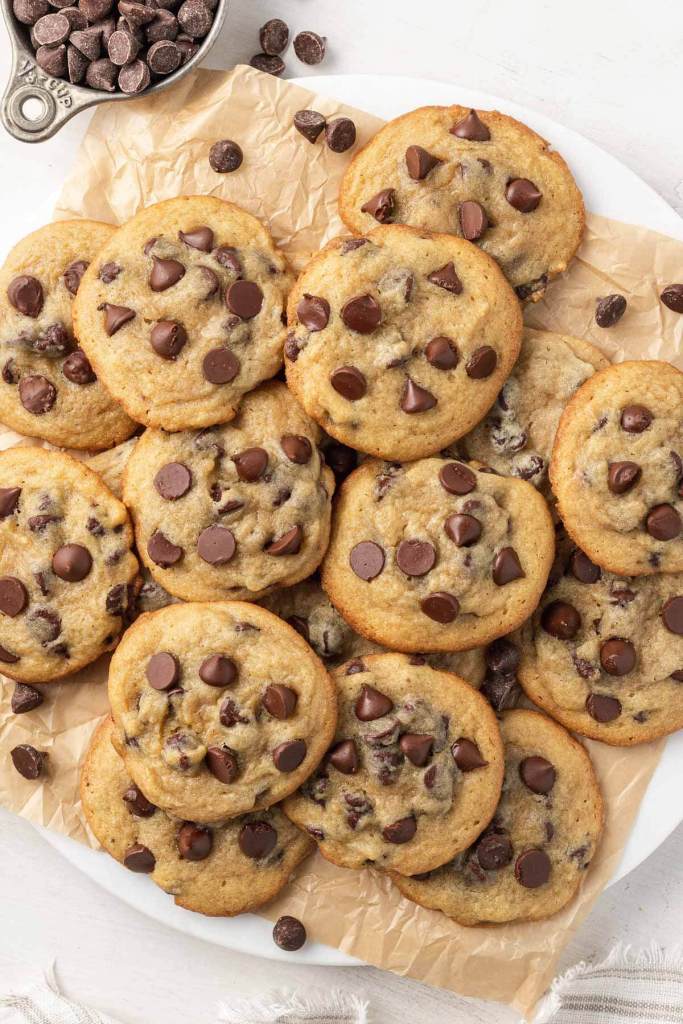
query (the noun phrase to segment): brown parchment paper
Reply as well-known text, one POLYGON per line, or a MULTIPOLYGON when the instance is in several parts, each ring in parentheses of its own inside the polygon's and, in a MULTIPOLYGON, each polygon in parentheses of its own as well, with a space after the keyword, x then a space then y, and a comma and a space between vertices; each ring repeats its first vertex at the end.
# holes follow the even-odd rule
MULTIPOLYGON (((198 71, 159 96, 98 108, 61 193, 56 218, 85 217, 121 223, 142 206, 180 194, 212 194, 237 202, 264 221, 297 268, 329 238, 343 231, 336 204, 339 182, 352 154, 334 154, 321 144, 311 146, 290 127, 295 110, 312 107, 330 117, 348 113, 356 122, 360 146, 380 127, 380 119, 245 67, 229 73, 198 71), (206 160, 211 143, 226 136, 239 142, 246 156, 240 171, 229 175, 215 175, 206 160)), ((379 873, 343 871, 314 856, 280 898, 262 912, 270 920, 287 911, 303 919, 312 938, 333 945, 372 964, 463 994, 507 1002, 528 1015, 554 974, 559 954, 616 868, 634 818, 662 749, 663 741, 628 750, 587 742, 600 778, 607 809, 606 834, 577 900, 549 921, 534 924, 467 929, 405 900, 379 873)), ((664 358, 683 367, 683 318, 665 309, 657 299, 663 286, 681 279, 683 244, 653 232, 589 215, 585 242, 567 274, 549 287, 546 299, 526 312, 528 323, 592 340, 613 358, 664 358), (605 332, 593 324, 595 298, 616 291, 628 296, 628 311, 617 326, 605 332)), ((30 820, 92 845, 78 799, 79 766, 95 725, 106 710, 107 656, 68 681, 43 687, 47 702, 29 715, 13 716, 9 704, 14 683, 0 676, 0 759, 7 766, 11 747, 27 741, 50 752, 50 774, 43 784, 28 783, 10 769, 0 772, 0 804, 30 820)), ((93 464, 115 491, 132 443, 94 457, 93 464)), ((0 427, 0 448, 30 441, 0 427)))

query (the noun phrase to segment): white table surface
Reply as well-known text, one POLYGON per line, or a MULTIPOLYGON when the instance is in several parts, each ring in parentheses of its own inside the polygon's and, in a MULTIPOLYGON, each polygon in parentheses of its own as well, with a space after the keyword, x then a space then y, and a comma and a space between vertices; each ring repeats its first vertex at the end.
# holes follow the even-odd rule
MULTIPOLYGON (((469 4, 443 0, 315 0, 233 0, 222 35, 206 64, 217 68, 248 60, 258 49, 257 29, 268 17, 283 16, 295 30, 309 28, 329 37, 326 62, 309 73, 395 73, 453 81, 456 101, 458 82, 525 104, 579 131, 625 162, 683 214, 683 135, 681 131, 680 78, 683 8, 670 0, 574 0, 570 5, 551 0, 474 0, 469 4)), ((26 823, 0 811, 0 903, 3 925, 0 931, 0 987, 54 961, 63 991, 131 1024, 200 1024, 214 1020, 217 1003, 226 992, 258 993, 278 986, 306 990, 336 986, 361 993, 371 1000, 374 1024, 391 1024, 404 1019, 409 1005, 411 1019, 427 1024, 513 1024, 517 1014, 495 1004, 470 1002, 373 969, 295 967, 223 950, 159 926, 100 890, 59 857, 26 823)), ((563 957, 562 968, 584 958, 599 958, 618 940, 646 946, 654 938, 664 946, 681 940, 683 828, 679 830, 632 874, 605 893, 563 957)), ((0 136, 0 185, 3 249, 33 225, 32 210, 44 204, 68 166, 88 118, 88 113, 76 118, 54 140, 30 147, 0 136)), ((9 60, 7 41, 0 36, 0 79, 5 80, 9 60)), ((291 77, 308 71, 291 56, 288 70, 291 77)))

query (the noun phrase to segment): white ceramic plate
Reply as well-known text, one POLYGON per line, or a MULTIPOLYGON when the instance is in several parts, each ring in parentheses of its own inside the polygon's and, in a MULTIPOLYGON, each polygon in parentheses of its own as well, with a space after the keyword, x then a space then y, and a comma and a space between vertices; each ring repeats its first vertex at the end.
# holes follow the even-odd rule
MULTIPOLYGON (((530 125, 562 152, 574 172, 590 211, 625 222, 640 224, 683 240, 683 221, 663 199, 629 169, 588 140, 544 116, 497 97, 445 83, 394 76, 353 75, 308 77, 294 82, 388 119, 420 105, 460 103, 483 109, 499 108, 530 125)), ((209 919, 178 908, 168 896, 144 878, 130 873, 110 858, 47 830, 41 830, 46 839, 81 871, 134 908, 171 927, 219 945, 255 955, 283 960, 326 965, 351 965, 360 962, 334 949, 313 942, 294 955, 279 951, 270 937, 271 925, 253 914, 231 919, 209 919)), ((680 779, 683 772, 683 732, 670 738, 646 794, 613 882, 623 877, 654 851, 683 819, 683 805, 679 799, 680 779)))

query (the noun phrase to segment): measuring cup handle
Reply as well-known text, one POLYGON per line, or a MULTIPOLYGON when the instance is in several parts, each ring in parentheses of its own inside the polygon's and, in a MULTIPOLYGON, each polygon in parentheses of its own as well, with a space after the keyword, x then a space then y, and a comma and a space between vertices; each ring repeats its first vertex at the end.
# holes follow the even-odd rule
POLYGON ((33 59, 15 45, 11 73, 0 107, 0 117, 5 128, 16 139, 26 142, 38 142, 46 140, 56 133, 63 124, 81 110, 97 102, 97 98, 79 97, 68 83, 48 75, 39 68, 33 59), (24 111, 26 105, 31 99, 41 104, 41 111, 36 117, 29 117, 24 111))

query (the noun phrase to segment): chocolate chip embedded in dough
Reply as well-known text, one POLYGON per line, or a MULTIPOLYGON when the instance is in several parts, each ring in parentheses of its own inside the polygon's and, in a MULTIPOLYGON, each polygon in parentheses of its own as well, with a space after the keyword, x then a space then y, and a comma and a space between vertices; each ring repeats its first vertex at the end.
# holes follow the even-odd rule
POLYGON ((264 821, 250 821, 241 828, 238 837, 238 844, 242 853, 246 856, 256 860, 262 859, 274 850, 277 843, 277 832, 270 824, 264 821))
POLYGON ((38 279, 29 275, 21 275, 11 280, 7 289, 7 293, 10 304, 21 313, 32 318, 38 317, 43 307, 44 297, 42 285, 38 279))
POLYGON ((528 849, 518 856, 515 865, 515 877, 522 887, 533 889, 538 888, 543 885, 549 880, 551 872, 551 862, 545 851, 537 849, 528 849))
POLYGON ((363 686, 354 706, 355 714, 359 721, 367 722, 376 720, 388 714, 394 707, 393 701, 386 695, 371 686, 363 686))
POLYGON ((360 370, 352 366, 343 366, 334 370, 330 376, 330 383, 336 392, 349 401, 356 401, 364 397, 367 391, 367 383, 365 377, 360 370))
POLYGON ((328 754, 328 762, 335 768, 343 774, 348 775, 355 774, 358 770, 360 762, 356 745, 353 740, 342 740, 335 745, 328 754))
POLYGON ((408 377, 405 382, 400 401, 400 407, 402 411, 408 414, 413 414, 425 412, 435 407, 438 401, 436 397, 427 389, 416 383, 412 378, 408 377))
POLYGON ((681 516, 673 506, 668 504, 661 504, 651 509, 646 518, 646 530, 654 539, 665 542, 677 538, 681 532, 682 526, 681 516))
POLYGON ((149 285, 152 291, 157 292, 162 292, 173 286, 184 277, 186 270, 183 264, 177 260, 171 259, 163 259, 152 256, 153 264, 151 272, 149 276, 149 285))
POLYGON ((372 216, 380 223, 388 223, 392 221, 396 212, 396 194, 394 189, 385 189, 380 191, 372 197, 361 206, 361 211, 367 213, 372 216))
POLYGON ((297 554, 300 550, 304 534, 301 526, 296 525, 274 540, 265 547, 265 552, 272 556, 281 556, 297 554))
POLYGON ((432 569, 436 561, 436 550, 429 542, 412 539, 401 541, 396 550, 396 562, 401 571, 407 575, 413 577, 423 576, 432 569))
POLYGON ((497 364, 497 355, 495 350, 491 346, 485 345, 477 348, 471 355, 466 364, 466 372, 469 377, 476 380, 485 379, 493 373, 497 364))
POLYGON ((501 549, 496 555, 493 562, 492 575, 495 584, 499 586, 504 586, 520 578, 524 578, 526 574, 522 568, 517 554, 514 548, 508 546, 501 549))
POLYGON ((79 544, 70 543, 62 546, 54 553, 52 560, 52 568, 56 575, 68 582, 80 582, 90 573, 92 566, 92 557, 88 549, 79 544))
POLYGON ((180 667, 177 658, 168 652, 157 652, 149 660, 145 670, 147 680, 152 687, 159 691, 164 691, 169 689, 177 683, 180 677, 180 667))
POLYGON ((385 555, 383 549, 373 541, 362 541, 352 548, 349 557, 349 561, 352 571, 361 579, 368 582, 380 575, 383 570, 385 562, 385 555))
POLYGON ((328 325, 330 316, 330 306, 328 301, 324 298, 304 293, 297 306, 297 317, 301 324, 312 332, 317 332, 322 330, 328 325))
POLYGON ((481 142, 490 141, 491 136, 488 127, 481 121, 475 109, 471 109, 469 113, 449 130, 449 132, 459 138, 471 141, 481 142))
POLYGON ((425 348, 425 356, 428 362, 437 369, 444 370, 449 370, 455 368, 459 361, 459 355, 455 343, 445 336, 437 336, 428 343, 425 348))
POLYGON ((612 676, 623 676, 632 671, 636 663, 636 654, 634 646, 630 641, 613 637, 603 642, 600 647, 600 660, 603 670, 612 676))
POLYGON ((228 348, 216 348, 209 351, 204 358, 202 364, 203 375, 208 382, 215 384, 223 384, 231 382, 238 374, 240 370, 240 364, 237 358, 228 348))
POLYGON ((381 307, 373 296, 369 294, 362 294, 347 301, 342 308, 340 314, 345 325, 350 329, 361 334, 370 334, 380 325, 382 317, 381 307))
POLYGON ((459 602, 455 596, 447 592, 440 591, 429 594, 421 600, 420 605, 422 612, 433 620, 444 625, 454 621, 459 612, 459 602))
POLYGON ((549 603, 544 609, 541 616, 541 624, 543 629, 552 636, 564 640, 568 640, 574 638, 581 627, 581 616, 575 607, 567 602, 557 600, 549 603))
POLYGON ((419 181, 424 179, 429 173, 433 169, 443 161, 434 156, 422 147, 415 145, 411 145, 406 149, 405 160, 409 176, 414 180, 419 181))
POLYGON ((544 757, 533 755, 523 759, 519 766, 519 774, 526 787, 536 794, 546 794, 550 792, 555 784, 557 773, 553 765, 544 757))
POLYGON ((416 819, 412 816, 408 816, 390 824, 384 827, 381 834, 386 841, 393 844, 403 844, 409 842, 415 836, 417 829, 417 824, 416 819))
POLYGON ((288 773, 294 771, 301 765, 305 758, 307 753, 307 747, 305 741, 301 740, 290 740, 282 743, 275 747, 273 751, 272 758, 276 768, 281 772, 288 773))
POLYGON ((462 463, 450 462, 443 466, 439 472, 439 480, 444 489, 450 493, 462 496, 472 492, 476 487, 476 477, 475 473, 462 463))
POLYGON ((124 325, 133 319, 136 315, 135 311, 128 307, 107 303, 103 303, 97 309, 104 311, 104 328, 108 336, 112 336, 118 332, 124 325))
POLYGON ((455 295, 461 294, 463 290, 463 285, 455 270, 454 264, 452 261, 426 275, 428 280, 439 287, 455 295))
POLYGON ((621 702, 617 699, 606 695, 591 693, 586 700, 586 710, 593 719, 599 723, 604 724, 614 720, 620 716, 622 709, 621 702))
POLYGON ((466 773, 488 765, 488 763, 483 757, 477 744, 473 741, 465 737, 461 737, 451 745, 451 754, 456 765, 461 771, 466 773))
POLYGON ((528 179, 518 178, 508 182, 505 192, 505 197, 508 203, 519 212, 526 214, 534 211, 540 203, 542 198, 542 193, 533 182, 528 179))
POLYGON ((69 354, 62 365, 62 373, 71 382, 79 386, 83 386, 95 382, 97 378, 87 357, 81 349, 77 349, 69 354))
POLYGON ((236 542, 233 534, 229 529, 217 525, 213 525, 205 529, 200 533, 197 544, 197 551, 202 560, 212 565, 223 565, 230 561, 236 552, 236 542))
POLYGON ((462 233, 464 238, 469 241, 476 241, 480 239, 487 229, 489 224, 487 215, 483 207, 476 201, 469 200, 461 203, 459 209, 459 221, 462 233))
POLYGON ((153 562, 163 568, 167 568, 177 563, 182 557, 184 553, 183 548, 171 542, 162 531, 157 530, 150 538, 147 547, 148 554, 153 562))
POLYGON ((641 477, 642 473, 642 469, 637 463, 630 461, 611 462, 608 467, 607 480, 609 491, 617 496, 628 492, 637 484, 641 477))
POLYGON ((159 495, 166 500, 174 501, 184 496, 189 490, 192 485, 192 475, 190 470, 184 463, 178 462, 166 463, 159 471, 154 478, 154 486, 159 495))
POLYGON ((213 846, 213 834, 210 829, 188 822, 182 825, 178 833, 177 840, 178 853, 183 860, 194 862, 205 860, 211 853, 213 846))
POLYGON ((267 688, 262 698, 262 704, 271 716, 279 720, 285 720, 291 717, 294 713, 297 707, 298 697, 297 693, 290 687, 280 684, 270 684, 267 688))
POLYGON ((621 426, 626 432, 633 433, 640 433, 647 429, 654 419, 654 415, 647 407, 637 404, 632 404, 625 407, 622 411, 620 419, 621 426))

